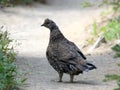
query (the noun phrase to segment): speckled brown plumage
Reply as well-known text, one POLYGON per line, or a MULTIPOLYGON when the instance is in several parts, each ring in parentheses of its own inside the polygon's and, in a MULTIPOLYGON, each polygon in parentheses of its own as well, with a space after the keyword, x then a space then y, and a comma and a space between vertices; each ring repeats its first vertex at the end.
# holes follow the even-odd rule
POLYGON ((51 66, 58 72, 59 76, 59 80, 61 83, 63 74, 64 73, 70 74, 70 82, 73 82, 74 75, 78 75, 79 74, 84 72, 82 71, 86 71, 91 70, 97 68, 92 64, 87 62, 85 55, 81 52, 79 48, 72 42, 66 39, 59 29, 57 25, 51 20, 49 19, 45 19, 44 24, 43 22, 42 26, 46 26, 45 27, 50 29, 50 38, 48 47, 46 53, 47 58, 51 66))

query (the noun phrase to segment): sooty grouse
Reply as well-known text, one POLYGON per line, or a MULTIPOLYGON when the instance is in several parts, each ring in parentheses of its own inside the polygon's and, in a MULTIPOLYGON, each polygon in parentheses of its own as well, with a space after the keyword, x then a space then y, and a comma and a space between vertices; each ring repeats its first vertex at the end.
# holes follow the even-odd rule
POLYGON ((87 71, 89 70, 96 69, 96 65, 95 67, 94 65, 90 63, 85 60, 86 58, 82 52, 80 50, 75 44, 64 37, 64 36, 59 29, 57 25, 53 21, 49 19, 45 19, 44 23, 40 26, 43 26, 50 29, 50 38, 48 47, 46 53, 47 58, 51 66, 58 72, 59 76, 59 80, 61 83, 63 74, 64 73, 70 74, 70 82, 73 82, 74 75, 78 75, 79 74, 84 72, 82 71, 87 71))

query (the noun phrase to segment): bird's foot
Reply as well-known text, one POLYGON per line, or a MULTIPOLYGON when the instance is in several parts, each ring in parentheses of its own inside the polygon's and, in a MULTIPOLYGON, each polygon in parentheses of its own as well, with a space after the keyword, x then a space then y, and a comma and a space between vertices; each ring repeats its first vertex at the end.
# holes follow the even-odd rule
POLYGON ((70 75, 70 83, 73 83, 74 75, 70 75))
POLYGON ((72 83, 74 82, 70 80, 70 83, 72 83))
POLYGON ((57 82, 62 82, 63 73, 59 73, 59 81, 57 82))
POLYGON ((62 80, 57 81, 60 82, 62 82, 62 80))

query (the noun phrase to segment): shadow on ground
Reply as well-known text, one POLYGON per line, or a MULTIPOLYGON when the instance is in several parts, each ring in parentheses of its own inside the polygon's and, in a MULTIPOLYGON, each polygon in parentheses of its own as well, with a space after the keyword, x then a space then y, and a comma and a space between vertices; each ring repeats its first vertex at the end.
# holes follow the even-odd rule
MULTIPOLYGON (((89 90, 100 90, 100 89, 93 89, 94 87, 99 88, 100 86, 102 89, 101 90, 112 90, 110 87, 112 88, 115 87, 115 83, 111 82, 108 82, 106 83, 102 81, 104 79, 104 75, 110 73, 118 73, 118 66, 117 68, 116 63, 120 61, 119 59, 114 59, 112 58, 112 54, 106 54, 106 53, 102 55, 97 55, 87 56, 88 58, 88 60, 93 61, 93 62, 97 67, 97 69, 92 71, 86 72, 82 74, 75 77, 74 83, 69 83, 69 75, 64 74, 63 81, 62 83, 57 82, 58 78, 58 74, 57 73, 49 64, 46 58, 45 57, 41 57, 37 56, 36 57, 28 56, 18 56, 17 61, 17 63, 20 69, 20 73, 21 72, 27 73, 25 77, 29 78, 28 79, 26 83, 27 86, 24 87, 28 89, 24 89, 26 90, 33 90, 30 88, 37 88, 34 90, 58 90, 63 89, 72 90, 71 88, 75 87, 76 89, 74 90, 77 90, 77 88, 83 88, 87 87, 91 89, 89 90), (59 89, 56 88, 59 87, 59 89), (107 88, 108 86, 109 88, 107 88), (41 88, 43 89, 40 89, 41 88)), ((85 90, 87 90, 86 88, 85 90)))

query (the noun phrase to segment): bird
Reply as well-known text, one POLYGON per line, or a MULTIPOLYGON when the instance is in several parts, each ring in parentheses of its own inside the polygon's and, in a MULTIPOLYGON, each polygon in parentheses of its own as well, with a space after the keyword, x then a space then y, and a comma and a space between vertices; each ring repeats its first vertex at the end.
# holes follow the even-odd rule
POLYGON ((40 26, 43 26, 49 29, 50 31, 49 43, 46 51, 46 56, 48 60, 48 61, 53 68, 57 71, 59 76, 59 80, 57 81, 62 82, 62 78, 64 73, 69 74, 70 76, 70 81, 72 84, 75 75, 77 75, 81 74, 85 71, 87 71, 91 70, 96 69, 96 66, 90 63, 85 59, 87 59, 86 57, 76 45, 72 42, 67 39, 62 33, 59 28, 53 20, 47 18, 43 21, 45 22, 40 26))

